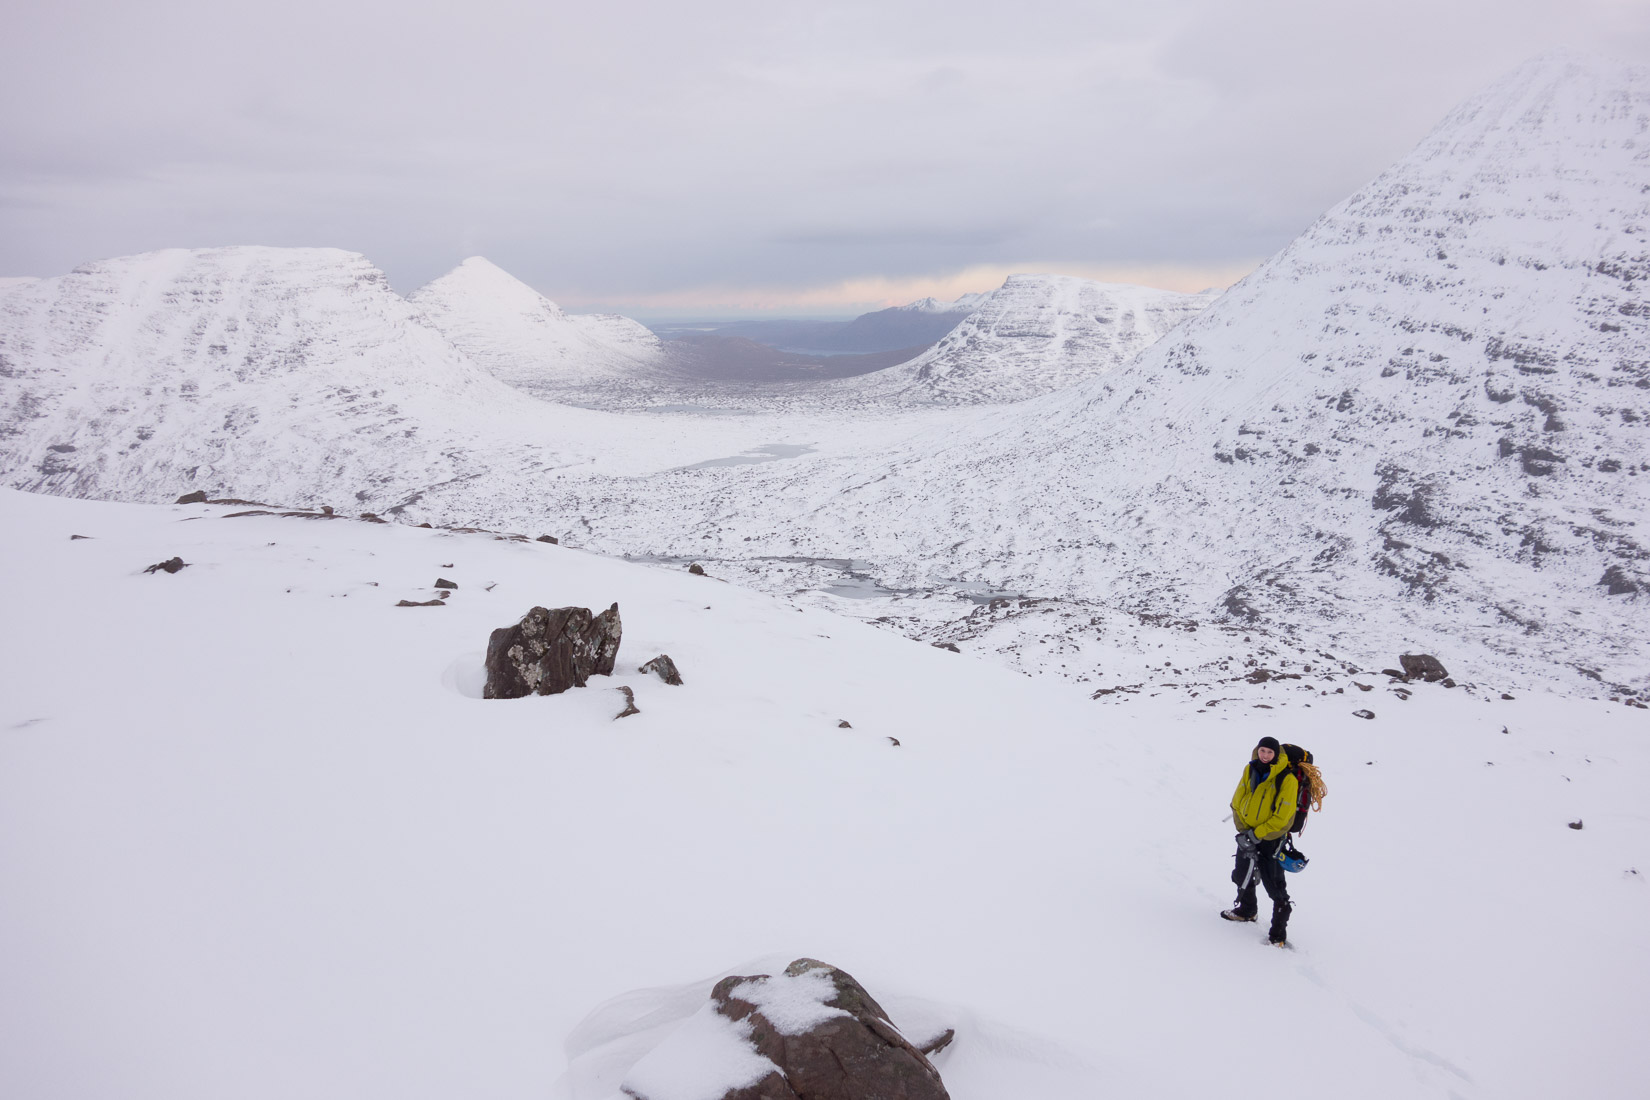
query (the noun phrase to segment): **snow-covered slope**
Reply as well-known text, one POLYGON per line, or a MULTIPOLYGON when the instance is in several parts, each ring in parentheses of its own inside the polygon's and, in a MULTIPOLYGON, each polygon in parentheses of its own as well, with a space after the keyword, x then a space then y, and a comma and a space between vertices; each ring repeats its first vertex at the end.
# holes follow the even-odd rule
POLYGON ((637 1056, 637 1022, 667 1035, 717 974, 769 952, 820 957, 854 973, 903 1027, 940 1023, 958 1033, 938 1064, 952 1099, 1224 1095, 1257 1036, 1234 1018, 1234 1000, 1290 1007, 1291 1062, 1317 1095, 1354 1100, 1634 1096, 1649 1073, 1649 833, 1642 808, 1650 761, 1641 710, 1422 685, 1406 703, 1382 685, 1355 698, 1380 714, 1370 723, 1314 694, 1274 710, 1199 711, 1163 697, 1107 712, 1059 681, 1037 681, 713 580, 480 533, 65 499, 0 490, 0 573, 9 578, 0 659, 0 1095, 43 1100, 608 1097, 637 1056), (1215 915, 1230 902, 1231 832, 1221 816, 1250 747, 1264 733, 1314 748, 1330 795, 1305 832, 1289 954, 1215 915), (559 696, 497 702, 478 698, 487 635, 533 606, 616 602, 624 623, 616 676, 559 696), (672 688, 634 669, 661 650, 676 659, 686 683, 672 688), (429 597, 437 576, 458 584, 442 607, 394 607, 429 597), (617 684, 632 688, 641 713, 619 721, 617 684), (141 569, 175 554, 190 563, 174 576, 141 569))
MULTIPOLYGON (((1426 645, 1476 661, 1506 656, 1614 684, 1650 688, 1646 526, 1650 521, 1650 314, 1642 289, 1649 276, 1650 82, 1644 71, 1557 56, 1533 62, 1454 112, 1413 152, 1177 332, 1105 378, 1024 405, 955 420, 891 453, 716 473, 715 484, 652 486, 657 506, 602 530, 612 544, 718 548, 729 557, 784 553, 868 560, 888 585, 919 586, 936 576, 980 580, 1030 593, 1102 599, 1147 612, 1287 626, 1360 653, 1426 645)), ((581 508, 625 487, 586 485, 581 508)))
POLYGON ((396 477, 439 481, 465 472, 452 442, 521 398, 467 361, 390 290, 382 274, 357 255, 330 249, 247 248, 172 250, 88 264, 65 276, 35 281, 0 296, 0 435, 6 454, 9 485, 69 494, 174 495, 195 487, 249 486, 296 502, 342 488, 350 495, 396 477))
POLYGON ((936 345, 908 363, 834 384, 834 390, 883 403, 930 404, 972 404, 1012 402, 1044 394, 1099 376, 1125 362, 1210 304, 1215 292, 1192 295, 1144 287, 1100 283, 1069 276, 1028 274, 1010 276, 1003 286, 988 294, 974 296, 973 311, 936 345))
POLYGON ((408 299, 463 353, 511 386, 553 397, 589 384, 650 374, 664 362, 665 352, 660 340, 636 321, 615 314, 571 315, 483 257, 471 257, 451 271, 412 293, 408 299))

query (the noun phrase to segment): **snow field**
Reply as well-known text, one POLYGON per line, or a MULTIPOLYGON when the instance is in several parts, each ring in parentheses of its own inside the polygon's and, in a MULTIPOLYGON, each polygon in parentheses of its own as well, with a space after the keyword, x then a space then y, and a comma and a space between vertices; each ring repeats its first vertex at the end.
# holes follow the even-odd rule
MULTIPOLYGON (((938 1062, 956 1100, 1038 1094, 1208 1096, 1287 1026, 1303 1072, 1328 1096, 1632 1096, 1646 1076, 1650 839, 1644 711, 1553 696, 1495 700, 1424 686, 1368 723, 1349 715, 1358 700, 1208 715, 1169 697, 1108 709, 1066 684, 1022 675, 674 568, 628 564, 556 547, 354 521, 222 516, 233 509, 94 503, 4 491, 0 568, 13 579, 0 644, 0 1047, 0 1094, 33 1097, 545 1096, 587 1097, 647 1051, 590 1011, 624 991, 678 987, 760 955, 814 956, 848 969, 906 1028, 958 1027, 959 1040, 938 1062), (1315 749, 1331 794, 1303 837, 1292 954, 1262 947, 1263 929, 1216 918, 1231 897, 1227 800, 1250 746, 1265 732, 1315 749), (489 632, 536 604, 603 607, 617 599, 626 627, 616 676, 554 698, 482 702, 476 670, 489 632), (633 669, 660 651, 674 656, 687 683, 674 689, 633 669), (460 584, 445 608, 393 608, 397 598, 428 599, 437 575, 460 584), (620 1053, 581 1085, 579 1056, 615 1041, 620 1053), (620 684, 631 686, 643 713, 616 723, 620 684), (139 571, 176 553, 192 564, 174 576, 139 571)), ((640 997, 664 1025, 698 1010, 694 996, 640 997)))

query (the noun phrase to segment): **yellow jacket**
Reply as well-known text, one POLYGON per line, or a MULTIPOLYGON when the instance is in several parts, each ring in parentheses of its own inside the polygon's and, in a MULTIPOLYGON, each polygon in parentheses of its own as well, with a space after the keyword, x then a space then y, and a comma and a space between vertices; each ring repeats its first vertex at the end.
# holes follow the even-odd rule
POLYGON ((1231 801, 1234 824, 1239 831, 1252 829, 1259 840, 1274 840, 1286 835, 1296 815, 1299 784, 1295 776, 1287 771, 1288 761, 1280 751, 1273 762, 1269 774, 1257 787, 1251 787, 1251 772, 1246 764, 1231 801))

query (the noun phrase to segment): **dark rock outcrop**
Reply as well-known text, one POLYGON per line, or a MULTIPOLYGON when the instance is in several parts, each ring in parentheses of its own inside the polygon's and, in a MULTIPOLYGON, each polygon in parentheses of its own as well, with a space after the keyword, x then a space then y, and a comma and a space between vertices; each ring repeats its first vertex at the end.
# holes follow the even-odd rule
POLYGON ((695 562, 690 564, 687 571, 692 575, 701 576, 707 575, 702 566, 695 562))
POLYGON ((533 541, 555 545, 559 545, 559 540, 555 537, 548 535, 540 535, 533 541))
POLYGON ((683 682, 678 669, 669 655, 665 654, 660 654, 639 667, 637 671, 644 674, 651 673, 655 674, 668 685, 681 686, 683 682))
POLYGON ((516 625, 492 631, 485 662, 488 675, 483 694, 486 699, 511 699, 533 694, 546 695, 562 693, 572 687, 583 686, 591 675, 611 675, 621 636, 622 626, 617 603, 595 616, 588 608, 568 607, 553 609, 534 607, 516 625))
POLYGON ((208 499, 206 492, 202 490, 197 490, 180 496, 175 503, 180 504, 205 503, 208 499))
POLYGON ((1436 657, 1426 654, 1414 655, 1406 654, 1399 657, 1405 680, 1421 680, 1425 682, 1440 682, 1448 677, 1448 672, 1436 657))
POLYGON ((174 575, 187 565, 180 557, 175 557, 149 566, 142 571, 147 574, 153 574, 157 572, 165 572, 174 575))
MULTIPOLYGON (((888 1015, 850 975, 828 964, 805 958, 792 962, 782 975, 731 976, 720 981, 710 994, 716 1013, 736 1022, 749 1022, 748 1042, 778 1068, 753 1084, 728 1091, 720 1100, 949 1100, 938 1073, 923 1052, 906 1040, 888 1019, 888 1015), (763 1011, 771 1003, 777 1011, 763 1011)), ((929 1046, 936 1051, 950 1039, 943 1034, 929 1046)), ((639 1100, 651 1099, 627 1085, 625 1091, 639 1100)))

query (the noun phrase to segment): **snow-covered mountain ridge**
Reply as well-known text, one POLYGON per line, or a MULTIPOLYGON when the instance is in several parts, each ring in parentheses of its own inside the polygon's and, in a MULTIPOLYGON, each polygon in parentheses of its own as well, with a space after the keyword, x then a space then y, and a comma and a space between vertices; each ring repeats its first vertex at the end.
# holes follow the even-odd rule
POLYGON ((1567 680, 1572 688, 1645 690, 1647 404, 1646 209, 1646 79, 1641 71, 1545 58, 1456 110, 1410 156, 1325 216, 1278 256, 1160 343, 1107 375, 1025 403, 891 413, 877 406, 752 400, 813 415, 604 415, 535 402, 476 367, 356 256, 319 252, 272 278, 287 260, 213 252, 131 258, 0 291, 0 455, 10 484, 49 491, 165 500, 190 487, 293 504, 348 501, 409 519, 550 530, 607 552, 717 560, 722 573, 765 586, 818 587, 826 570, 869 576, 901 599, 966 585, 1064 601, 1060 614, 1016 608, 941 636, 1011 649, 1015 630, 1057 627, 1080 653, 1084 624, 1116 615, 1255 628, 1296 647, 1374 664, 1405 648, 1567 680))
POLYGON ((1282 626, 1362 654, 1375 637, 1486 660, 1530 660, 1622 688, 1649 690, 1646 525, 1650 464, 1650 314, 1641 292, 1649 273, 1650 83, 1644 71, 1555 57, 1532 63, 1455 111, 1414 151, 1173 335, 1109 376, 1021 405, 941 426, 892 453, 722 472, 651 488, 648 512, 628 511, 629 485, 589 482, 559 505, 610 517, 595 529, 604 545, 740 557, 781 554, 864 558, 891 587, 922 587, 935 576, 976 580, 1025 593, 1095 599, 1147 613, 1282 626))
POLYGON ((1010 276, 999 289, 978 297, 972 313, 933 347, 906 364, 832 384, 833 390, 875 403, 928 404, 992 404, 1024 400, 1089 380, 1121 365, 1207 306, 1217 295, 1213 292, 1191 295, 1152 288, 1103 283, 1062 275, 1021 274, 1010 276))

